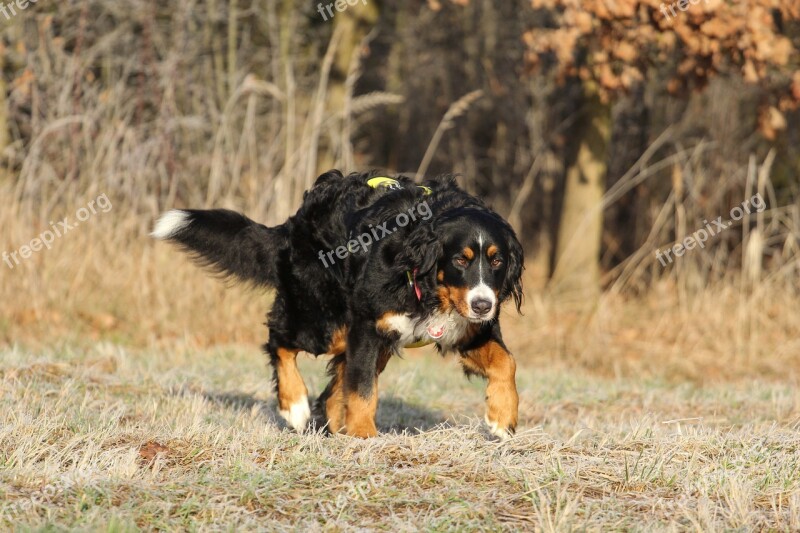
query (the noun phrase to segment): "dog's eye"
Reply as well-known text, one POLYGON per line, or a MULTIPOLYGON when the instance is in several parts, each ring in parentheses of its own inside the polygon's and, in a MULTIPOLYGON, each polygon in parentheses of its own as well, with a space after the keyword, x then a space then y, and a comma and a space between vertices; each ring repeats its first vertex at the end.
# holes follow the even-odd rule
POLYGON ((502 260, 501 260, 497 258, 493 258, 490 264, 492 268, 497 268, 502 265, 502 260))
POLYGON ((466 267, 468 263, 467 259, 463 257, 456 257, 454 260, 455 264, 461 267, 466 267))

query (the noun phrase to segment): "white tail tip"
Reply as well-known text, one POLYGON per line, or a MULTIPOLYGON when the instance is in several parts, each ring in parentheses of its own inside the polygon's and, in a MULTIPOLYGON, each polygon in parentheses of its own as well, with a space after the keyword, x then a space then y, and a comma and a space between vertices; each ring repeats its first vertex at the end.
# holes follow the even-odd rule
POLYGON ((162 215, 158 220, 151 235, 153 238, 164 240, 172 237, 190 224, 189 213, 181 210, 170 210, 162 215))

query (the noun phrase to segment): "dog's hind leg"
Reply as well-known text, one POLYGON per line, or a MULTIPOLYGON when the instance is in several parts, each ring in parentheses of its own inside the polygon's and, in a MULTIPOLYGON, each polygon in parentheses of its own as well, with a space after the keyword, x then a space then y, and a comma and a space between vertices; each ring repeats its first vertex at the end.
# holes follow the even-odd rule
POLYGON ((279 413, 289 426, 298 431, 304 430, 310 417, 307 388, 297 367, 296 358, 299 350, 275 346, 271 343, 266 346, 273 367, 279 406, 279 413))

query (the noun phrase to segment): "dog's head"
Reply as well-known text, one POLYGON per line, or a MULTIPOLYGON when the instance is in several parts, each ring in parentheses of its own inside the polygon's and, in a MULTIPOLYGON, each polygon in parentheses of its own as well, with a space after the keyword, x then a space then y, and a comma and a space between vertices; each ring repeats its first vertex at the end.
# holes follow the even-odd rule
POLYGON ((454 309, 461 315, 473 322, 489 321, 497 316, 500 304, 513 296, 518 312, 522 302, 522 286, 523 254, 521 246, 512 228, 500 216, 488 210, 476 208, 458 208, 447 212, 417 234, 410 245, 415 252, 417 268, 421 274, 433 277, 426 285, 435 286, 441 310, 445 312, 454 309))

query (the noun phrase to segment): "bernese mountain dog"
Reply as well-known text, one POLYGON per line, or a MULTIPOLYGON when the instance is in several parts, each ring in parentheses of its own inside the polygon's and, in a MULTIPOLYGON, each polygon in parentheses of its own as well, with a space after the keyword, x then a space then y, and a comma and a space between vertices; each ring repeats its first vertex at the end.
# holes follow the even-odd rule
POLYGON ((295 215, 279 226, 268 227, 230 210, 172 210, 159 217, 152 236, 178 244, 203 266, 225 276, 275 289, 274 304, 268 316, 269 340, 264 347, 273 367, 280 414, 293 429, 303 431, 311 415, 306 386, 296 364, 297 353, 329 354, 331 380, 316 403, 331 432, 360 437, 376 436, 375 416, 378 402, 378 378, 392 356, 409 347, 435 343, 440 353, 457 352, 465 373, 487 378, 485 419, 492 433, 504 440, 513 434, 517 425, 518 397, 515 381, 515 361, 503 342, 499 322, 499 306, 512 297, 519 312, 522 296, 523 250, 510 225, 478 199, 459 188, 453 177, 439 177, 417 186, 409 177, 362 173, 345 176, 335 169, 318 177, 295 215))

